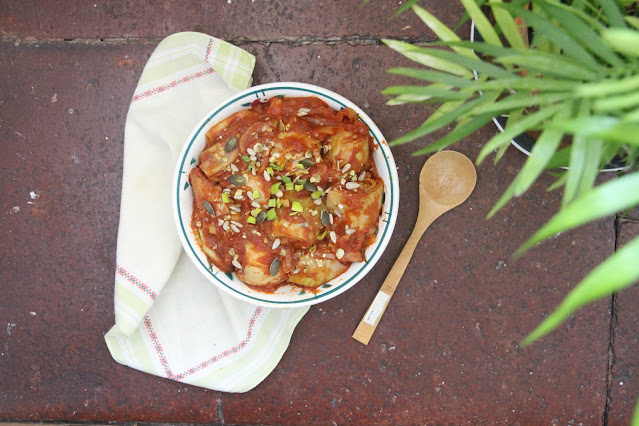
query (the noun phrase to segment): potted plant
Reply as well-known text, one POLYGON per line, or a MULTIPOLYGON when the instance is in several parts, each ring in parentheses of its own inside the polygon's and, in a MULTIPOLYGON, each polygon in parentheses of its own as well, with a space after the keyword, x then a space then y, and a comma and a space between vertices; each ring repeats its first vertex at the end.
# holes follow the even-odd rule
MULTIPOLYGON (((476 131, 497 116, 507 116, 503 130, 485 143, 477 159, 478 164, 495 152, 495 162, 499 161, 515 136, 533 130, 537 138, 522 169, 487 216, 492 216, 513 197, 522 195, 545 170, 558 169, 552 189, 563 187, 562 208, 514 254, 518 257, 531 247, 547 238, 600 218, 639 206, 639 23, 637 2, 625 0, 514 0, 508 3, 496 0, 484 3, 483 8, 474 0, 461 0, 482 41, 465 42, 429 12, 409 0, 402 9, 410 7, 439 38, 439 42, 417 46, 394 40, 384 40, 385 45, 427 68, 393 68, 387 72, 416 78, 421 84, 389 87, 382 92, 393 97, 388 104, 423 103, 439 105, 437 109, 422 125, 391 142, 392 146, 408 143, 454 123, 454 128, 440 139, 415 151, 412 155, 423 155, 443 149, 476 131), (616 178, 595 186, 596 175, 614 158, 621 162, 623 169, 616 178)), ((580 307, 639 282, 639 236, 596 267, 571 291, 558 308, 524 339, 523 345, 530 344, 555 328, 580 307)))

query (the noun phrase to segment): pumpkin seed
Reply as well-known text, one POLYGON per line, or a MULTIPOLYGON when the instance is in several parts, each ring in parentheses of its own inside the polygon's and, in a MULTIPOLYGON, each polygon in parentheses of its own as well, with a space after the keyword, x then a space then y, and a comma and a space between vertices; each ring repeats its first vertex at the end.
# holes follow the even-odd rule
POLYGON ((262 211, 260 213, 259 212, 255 218, 257 224, 263 223, 266 218, 266 212, 262 211))
POLYGON ((329 212, 325 209, 323 209, 320 215, 321 221, 324 226, 328 226, 330 223, 330 217, 329 212))
POLYGON ((299 164, 301 164, 307 169, 313 166, 315 163, 314 161, 308 158, 305 158, 301 160, 300 159, 299 164))
POLYGON ((215 216, 215 212, 211 204, 207 200, 203 200, 202 204, 206 211, 213 216, 215 216))
POLYGON ((229 152, 235 149, 237 145, 238 139, 236 136, 233 136, 227 140, 225 147, 225 152, 229 152))
POLYGON ((241 186, 246 184, 246 180, 243 176, 239 175, 231 175, 228 179, 228 181, 232 184, 237 186, 241 186))
POLYGON ((270 275, 272 276, 276 276, 278 273, 280 269, 280 262, 279 258, 275 258, 271 264, 270 267, 270 275))
POLYGON ((307 191, 313 192, 317 191, 317 187, 312 183, 309 181, 307 181, 304 185, 304 189, 309 190, 307 191))

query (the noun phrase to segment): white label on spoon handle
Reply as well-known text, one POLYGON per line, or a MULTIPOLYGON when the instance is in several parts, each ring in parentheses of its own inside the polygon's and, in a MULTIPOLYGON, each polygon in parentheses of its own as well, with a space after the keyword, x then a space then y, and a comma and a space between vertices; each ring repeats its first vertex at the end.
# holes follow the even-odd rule
POLYGON ((364 318, 364 322, 370 324, 368 325, 374 326, 382 313, 391 296, 381 291, 379 291, 366 314, 364 318))

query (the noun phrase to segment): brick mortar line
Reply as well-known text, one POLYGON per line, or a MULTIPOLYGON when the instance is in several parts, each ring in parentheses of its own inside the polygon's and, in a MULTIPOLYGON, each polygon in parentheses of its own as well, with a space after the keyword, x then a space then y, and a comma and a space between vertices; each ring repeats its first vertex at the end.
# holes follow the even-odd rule
MULTIPOLYGON (((252 43, 269 45, 272 44, 279 44, 297 46, 313 44, 325 44, 329 45, 346 44, 354 46, 363 45, 379 45, 383 44, 383 39, 390 39, 402 41, 418 45, 429 43, 438 40, 424 37, 371 37, 355 36, 333 37, 307 36, 301 36, 297 37, 288 37, 256 39, 244 37, 235 37, 224 40, 235 45, 243 45, 252 43)), ((18 45, 69 44, 78 44, 98 46, 129 44, 157 44, 165 37, 121 37, 99 38, 74 38, 70 39, 62 38, 50 38, 40 39, 33 37, 25 37, 3 36, 0 40, 4 43, 12 43, 18 45)))
MULTIPOLYGON (((609 332, 608 349, 607 353, 608 357, 606 377, 606 385, 605 404, 604 411, 602 415, 602 424, 605 426, 608 424, 608 418, 611 400, 611 393, 613 377, 612 371, 615 361, 614 342, 615 344, 615 331, 617 323, 616 302, 616 295, 614 292, 610 298, 610 315, 609 332)), ((615 218, 614 225, 615 236, 614 247, 615 253, 618 249, 619 239, 619 233, 622 222, 618 214, 615 218)))

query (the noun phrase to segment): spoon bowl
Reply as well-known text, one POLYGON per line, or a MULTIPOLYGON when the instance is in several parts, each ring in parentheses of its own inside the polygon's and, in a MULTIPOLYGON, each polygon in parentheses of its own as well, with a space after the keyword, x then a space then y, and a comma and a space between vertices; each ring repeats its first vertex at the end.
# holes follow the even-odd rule
POLYGON ((463 203, 470 195, 475 187, 476 179, 476 170, 471 160, 461 153, 454 151, 442 151, 435 154, 428 159, 424 165, 420 173, 420 202, 424 197, 428 197, 431 201, 443 207, 447 207, 446 211, 463 203))
POLYGON ((406 268, 421 237, 430 224, 441 215, 464 202, 471 195, 476 183, 476 171, 472 162, 463 154, 453 151, 442 151, 435 154, 428 159, 421 170, 419 186, 420 202, 418 217, 413 231, 409 239, 372 303, 354 333, 352 337, 364 344, 368 343, 382 316, 406 268))

